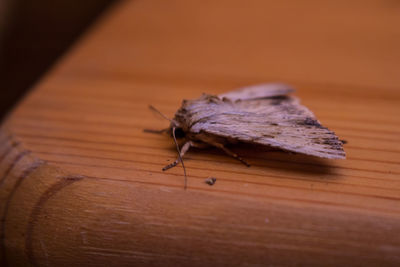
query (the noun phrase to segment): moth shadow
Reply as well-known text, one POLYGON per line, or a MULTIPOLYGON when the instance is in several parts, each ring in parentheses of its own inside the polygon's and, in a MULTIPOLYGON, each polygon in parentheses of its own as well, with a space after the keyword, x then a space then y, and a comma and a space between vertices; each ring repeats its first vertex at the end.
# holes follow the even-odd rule
MULTIPOLYGON (((307 176, 314 179, 334 179, 335 171, 338 168, 333 164, 332 160, 314 157, 302 154, 289 152, 267 147, 262 147, 250 144, 237 144, 229 147, 229 149, 236 153, 250 164, 250 167, 264 168, 269 170, 283 172, 301 176, 307 176)), ((213 154, 219 157, 223 156, 231 159, 224 160, 224 162, 237 162, 237 164, 241 164, 241 163, 227 155, 222 151, 215 148, 211 148, 209 149, 193 149, 192 153, 207 154, 213 154)), ((247 168, 243 163, 243 168, 247 168)))
POLYGON ((262 147, 250 144, 240 144, 235 146, 235 152, 247 159, 248 157, 250 164, 261 167, 276 169, 282 171, 306 175, 317 179, 328 178, 329 175, 332 179, 337 169, 332 160, 297 153, 289 152, 277 149, 266 147, 262 147))

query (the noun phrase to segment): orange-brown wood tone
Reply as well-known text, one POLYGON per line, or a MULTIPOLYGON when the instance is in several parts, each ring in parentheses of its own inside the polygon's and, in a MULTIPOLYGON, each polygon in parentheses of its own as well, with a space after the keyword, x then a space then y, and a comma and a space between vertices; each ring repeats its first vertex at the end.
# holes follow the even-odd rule
POLYGON ((322 265, 356 265, 361 266, 400 265, 400 74, 400 4, 395 1, 187 1, 124 1, 109 11, 31 91, 16 107, 3 124, 0 139, 0 249, 2 266, 36 265, 41 266, 149 266, 322 265), (190 151, 185 158, 188 177, 188 190, 183 189, 183 172, 180 166, 163 173, 160 169, 176 158, 174 142, 167 136, 144 133, 143 128, 162 129, 169 124, 147 109, 151 103, 171 118, 183 99, 197 98, 202 92, 216 94, 246 85, 281 80, 298 88, 296 93, 323 123, 348 142, 346 160, 327 160, 244 146, 234 149, 252 164, 249 168, 213 149, 190 151), (205 179, 212 176, 218 179, 212 187, 206 184, 205 179))

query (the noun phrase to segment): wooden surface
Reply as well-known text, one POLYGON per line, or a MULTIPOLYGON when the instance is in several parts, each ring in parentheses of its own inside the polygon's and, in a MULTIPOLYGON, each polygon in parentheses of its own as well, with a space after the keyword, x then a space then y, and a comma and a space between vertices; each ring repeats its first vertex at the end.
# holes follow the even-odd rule
POLYGON ((37 265, 42 266, 106 266, 149 265, 159 266, 272 265, 318 265, 395 266, 400 264, 400 91, 400 16, 400 5, 395 1, 196 1, 124 1, 109 11, 12 112, 1 128, 0 164, 1 266, 37 265), (297 86, 297 94, 323 123, 348 142, 346 160, 327 160, 243 147, 234 149, 253 165, 248 168, 216 150, 193 150, 187 154, 185 162, 188 174, 188 190, 183 191, 183 175, 181 166, 162 173, 161 168, 176 158, 174 143, 169 137, 142 133, 144 128, 160 129, 169 125, 146 108, 151 103, 171 118, 183 99, 197 98, 202 92, 218 94, 240 86, 269 81, 281 81, 297 86), (211 176, 218 178, 214 186, 207 185, 204 180, 211 176))

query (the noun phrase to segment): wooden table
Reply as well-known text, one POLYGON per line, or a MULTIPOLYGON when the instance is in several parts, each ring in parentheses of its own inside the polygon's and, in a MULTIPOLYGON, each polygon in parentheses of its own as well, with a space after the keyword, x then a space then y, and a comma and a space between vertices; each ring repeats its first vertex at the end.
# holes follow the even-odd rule
POLYGON ((186 265, 194 266, 237 265, 350 265, 400 265, 400 74, 400 6, 394 1, 188 1, 122 1, 103 16, 16 107, 1 128, 0 165, 1 265, 79 266, 186 265), (169 124, 146 108, 151 103, 171 118, 183 99, 197 98, 202 92, 217 94, 240 86, 271 81, 280 81, 292 84, 298 89, 296 93, 323 123, 348 142, 346 160, 327 160, 244 147, 236 148, 252 165, 249 169, 216 150, 193 150, 188 153, 185 163, 188 174, 188 190, 183 190, 183 175, 181 166, 162 173, 161 168, 175 159, 176 153, 172 139, 166 136, 143 133, 144 128, 161 129, 169 124), (210 176, 217 177, 216 185, 210 186, 203 181, 210 176))

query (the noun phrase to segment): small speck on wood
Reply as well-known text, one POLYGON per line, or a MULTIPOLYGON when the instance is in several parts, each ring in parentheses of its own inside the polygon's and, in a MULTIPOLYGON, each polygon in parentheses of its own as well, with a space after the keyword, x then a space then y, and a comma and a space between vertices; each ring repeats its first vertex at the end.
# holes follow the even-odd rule
POLYGON ((210 177, 206 179, 205 182, 206 183, 211 186, 214 185, 217 179, 214 177, 210 177))

